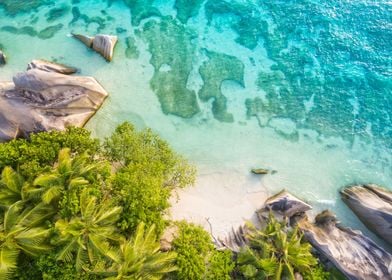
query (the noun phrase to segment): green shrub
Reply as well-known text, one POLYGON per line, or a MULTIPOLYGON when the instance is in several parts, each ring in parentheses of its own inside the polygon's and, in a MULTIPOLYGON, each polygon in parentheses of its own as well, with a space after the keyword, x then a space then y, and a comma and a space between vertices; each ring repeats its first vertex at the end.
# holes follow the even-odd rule
POLYGON ((170 205, 168 201, 173 188, 182 188, 189 184, 193 183, 195 176, 195 170, 184 159, 173 152, 169 145, 150 130, 145 130, 138 133, 130 123, 124 123, 118 127, 110 138, 106 139, 104 146, 106 155, 110 160, 120 165, 119 170, 114 177, 113 184, 114 197, 118 200, 118 204, 124 209, 120 224, 121 228, 127 232, 133 232, 139 223, 143 222, 148 226, 155 224, 158 233, 162 232, 166 222, 163 217, 170 205))
POLYGON ((90 132, 85 129, 72 127, 64 131, 55 131, 33 134, 31 134, 29 140, 23 139, 18 139, 5 143, 0 144, 0 170, 2 170, 6 165, 16 169, 27 179, 32 179, 52 166, 56 162, 59 151, 63 148, 70 148, 72 153, 82 153, 87 151, 91 154, 96 154, 99 150, 99 140, 90 138, 90 132))
POLYGON ((173 279, 185 280, 188 279, 230 279, 230 274, 234 267, 232 260, 232 255, 230 251, 220 252, 215 249, 210 236, 204 229, 199 226, 193 224, 189 224, 185 222, 178 223, 178 237, 173 240, 173 248, 177 255, 176 266, 177 264, 178 270, 172 275, 173 279))

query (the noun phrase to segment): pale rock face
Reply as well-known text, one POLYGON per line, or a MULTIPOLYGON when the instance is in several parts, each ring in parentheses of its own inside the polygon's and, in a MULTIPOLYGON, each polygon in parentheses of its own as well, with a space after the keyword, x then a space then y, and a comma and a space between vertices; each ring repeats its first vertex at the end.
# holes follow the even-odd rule
POLYGON ((265 210, 271 210, 281 215, 289 218, 297 214, 305 212, 312 209, 310 205, 302 201, 291 194, 284 190, 266 200, 265 205, 265 210))
POLYGON ((43 60, 34 60, 28 64, 27 70, 36 69, 37 69, 48 72, 54 72, 67 75, 73 74, 77 72, 77 69, 73 67, 69 67, 65 65, 60 64, 47 61, 43 60))
POLYGON ((0 141, 7 141, 19 137, 28 137, 29 133, 52 130, 63 130, 69 126, 73 126, 82 127, 95 113, 103 103, 108 94, 102 86, 93 77, 69 76, 54 72, 49 72, 38 69, 32 69, 25 72, 16 74, 13 79, 13 82, 4 82, 0 83, 0 141))
POLYGON ((304 233, 306 238, 312 245, 318 251, 327 258, 349 279, 359 279, 363 280, 374 279, 391 279, 392 271, 392 256, 359 231, 354 231, 350 229, 339 226, 335 216, 330 211, 324 211, 316 217, 316 223, 310 223, 306 218, 298 222, 299 229, 304 233))
POLYGON ((111 61, 113 57, 114 48, 117 42, 117 36, 102 35, 98 35, 94 37, 92 48, 103 56, 107 61, 111 61))
POLYGON ((7 64, 6 63, 6 58, 5 54, 1 51, 0 52, 0 66, 3 65, 7 64))
POLYGON ((372 184, 366 185, 359 185, 346 188, 341 191, 342 199, 368 228, 373 231, 386 241, 392 244, 392 192, 372 184))
POLYGON ((77 34, 73 34, 73 36, 82 42, 88 47, 93 49, 100 54, 108 61, 110 62, 112 59, 115 46, 118 40, 118 36, 113 36, 101 34, 96 35, 95 37, 91 37, 83 35, 77 34))

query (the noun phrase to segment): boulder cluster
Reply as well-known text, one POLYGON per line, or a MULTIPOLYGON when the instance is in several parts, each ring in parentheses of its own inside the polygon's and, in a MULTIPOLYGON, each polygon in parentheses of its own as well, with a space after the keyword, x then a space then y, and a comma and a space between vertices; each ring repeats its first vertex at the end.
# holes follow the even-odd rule
POLYGON ((73 126, 82 127, 92 117, 102 104, 108 95, 104 88, 92 77, 76 76, 70 76, 77 71, 77 69, 59 64, 42 60, 34 60, 27 66, 27 71, 16 74, 13 78, 13 82, 0 82, 0 142, 6 141, 21 137, 27 137, 31 133, 52 130, 63 130, 69 126, 73 126))
MULTIPOLYGON (((292 226, 297 226, 316 251, 322 260, 338 269, 349 279, 359 279, 363 280, 374 279, 391 279, 392 271, 392 255, 360 231, 350 229, 341 225, 333 212, 326 210, 318 214, 312 223, 306 212, 312 209, 310 205, 284 190, 265 201, 264 206, 257 212, 261 225, 271 213, 278 219, 285 221, 292 226)), ((369 229, 373 231, 386 241, 391 244, 392 224, 392 192, 375 185, 358 185, 345 188, 340 192, 344 201, 364 223, 369 229)), ((247 245, 247 226, 241 226, 238 231, 233 231, 225 240, 219 240, 218 247, 225 247, 237 252, 243 247, 247 245)))

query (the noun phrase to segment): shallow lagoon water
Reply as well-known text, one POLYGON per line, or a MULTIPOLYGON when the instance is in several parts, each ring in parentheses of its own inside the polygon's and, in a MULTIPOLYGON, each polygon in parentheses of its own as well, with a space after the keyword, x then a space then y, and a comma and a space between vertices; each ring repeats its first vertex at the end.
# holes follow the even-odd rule
POLYGON ((232 225, 249 218, 252 211, 264 202, 240 197, 257 194, 263 197, 285 188, 315 205, 315 212, 327 208, 333 209, 344 224, 367 231, 340 200, 338 190, 347 184, 373 182, 392 189, 392 89, 391 50, 392 30, 390 14, 392 7, 387 1, 268 1, 252 0, 224 1, 220 0, 196 1, 128 1, 124 0, 98 1, 79 0, 67 1, 4 1, 0 2, 0 46, 8 56, 10 62, 0 69, 0 80, 10 80, 15 73, 24 69, 29 61, 35 58, 43 58, 79 67, 81 74, 94 76, 111 94, 101 109, 86 126, 97 136, 105 138, 121 121, 130 120, 139 128, 150 127, 170 142, 175 149, 196 164, 200 174, 197 187, 181 195, 175 216, 198 220, 209 217, 218 235, 230 230, 232 225), (105 33, 120 36, 113 61, 109 63, 70 36, 71 32, 90 34, 105 33), (225 204, 212 215, 202 207, 225 200, 222 192, 238 193, 238 200, 225 204), (200 211, 193 212, 180 202, 182 197, 190 194, 200 198, 200 211), (274 174, 256 178, 248 172, 253 167, 270 168, 278 172, 274 174), (234 218, 229 221, 222 221, 219 211, 225 211, 234 218), (231 208, 242 203, 252 204, 245 209, 231 208), (217 191, 206 190, 215 187, 217 191))

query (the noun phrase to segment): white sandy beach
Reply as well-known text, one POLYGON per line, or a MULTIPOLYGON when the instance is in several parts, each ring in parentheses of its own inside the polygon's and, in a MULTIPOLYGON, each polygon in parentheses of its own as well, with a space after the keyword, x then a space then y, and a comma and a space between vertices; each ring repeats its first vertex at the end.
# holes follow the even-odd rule
POLYGON ((171 215, 174 220, 180 220, 184 219, 202 225, 206 230, 210 231, 212 226, 212 233, 214 237, 224 237, 232 228, 236 228, 241 225, 247 220, 253 220, 255 217, 255 210, 259 209, 263 205, 269 194, 264 182, 270 175, 260 176, 232 170, 227 170, 224 172, 201 172, 198 177, 195 185, 186 189, 177 191, 177 196, 172 197, 172 202, 171 215))

